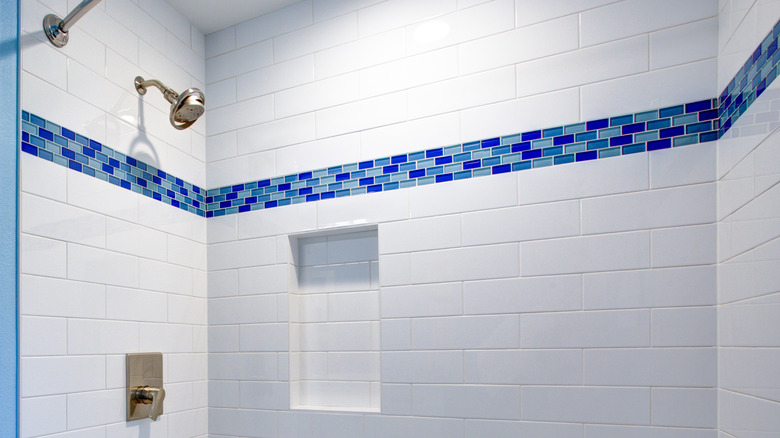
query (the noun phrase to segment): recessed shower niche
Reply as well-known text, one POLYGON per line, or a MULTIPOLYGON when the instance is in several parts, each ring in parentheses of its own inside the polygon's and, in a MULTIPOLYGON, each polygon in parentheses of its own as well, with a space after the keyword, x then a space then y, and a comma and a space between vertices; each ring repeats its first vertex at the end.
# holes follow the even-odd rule
POLYGON ((297 284, 290 292, 290 397, 292 409, 332 410, 378 412, 380 396, 380 313, 377 230, 373 228, 332 233, 300 236, 292 240, 297 284))

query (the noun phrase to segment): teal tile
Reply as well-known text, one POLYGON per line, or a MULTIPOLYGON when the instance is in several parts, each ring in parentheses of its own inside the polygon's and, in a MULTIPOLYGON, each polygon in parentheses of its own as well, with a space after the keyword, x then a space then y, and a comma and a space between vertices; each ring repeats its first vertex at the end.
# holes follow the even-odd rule
POLYGON ((654 140, 658 139, 659 135, 658 131, 648 131, 650 132, 646 132, 635 134, 634 139, 637 142, 645 142, 654 140))
POLYGON ((621 152, 620 147, 615 147, 613 148, 603 149, 599 151, 599 158, 604 158, 618 156, 622 153, 621 152))
POLYGON ((612 137, 621 135, 622 131, 622 129, 619 125, 618 127, 607 128, 600 130, 599 131, 599 138, 610 138, 612 137))
POLYGON ((687 135, 674 138, 673 144, 675 147, 689 145, 698 143, 698 134, 694 134, 690 135, 687 135))
POLYGON ((586 131, 586 123, 578 123, 580 124, 576 124, 565 126, 564 129, 564 133, 567 134, 573 134, 586 131))
POLYGON ((635 120, 637 123, 640 122, 644 122, 652 120, 658 119, 658 110, 652 110, 654 111, 649 111, 635 114, 635 120))
POLYGON ((553 164, 553 157, 549 157, 545 158, 541 158, 533 160, 533 167, 535 168, 552 166, 553 164))
POLYGON ((694 123, 698 121, 698 113, 690 113, 692 114, 687 114, 673 117, 673 126, 685 125, 690 123, 694 123))

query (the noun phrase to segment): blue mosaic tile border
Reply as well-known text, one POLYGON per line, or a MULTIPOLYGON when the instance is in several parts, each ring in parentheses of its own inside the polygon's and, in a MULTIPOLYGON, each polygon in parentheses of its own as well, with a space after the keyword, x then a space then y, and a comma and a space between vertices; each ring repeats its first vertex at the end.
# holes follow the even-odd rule
POLYGON ((386 191, 536 168, 605 158, 700 143, 717 140, 719 127, 717 100, 706 100, 661 109, 539 130, 445 147, 337 166, 208 190, 206 199, 207 217, 211 217, 301 203, 362 194, 386 191))
POLYGON ((42 158, 68 168, 102 180, 200 216, 205 216, 205 190, 143 162, 116 151, 100 143, 23 110, 22 115, 21 151, 42 158))
POLYGON ((281 206, 399 189, 530 169, 599 159, 714 141, 723 136, 747 109, 778 76, 780 23, 778 22, 718 98, 631 114, 426 150, 205 190, 33 114, 22 111, 22 151, 204 217, 214 217, 281 206))
POLYGON ((778 62, 780 62, 780 51, 778 51, 778 38, 780 34, 780 20, 766 36, 719 96, 719 113, 720 126, 719 137, 723 136, 747 109, 766 89, 778 76, 778 62))

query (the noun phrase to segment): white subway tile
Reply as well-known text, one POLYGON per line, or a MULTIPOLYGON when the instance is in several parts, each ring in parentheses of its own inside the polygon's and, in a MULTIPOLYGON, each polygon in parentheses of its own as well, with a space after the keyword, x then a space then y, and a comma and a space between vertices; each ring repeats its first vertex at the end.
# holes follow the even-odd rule
POLYGON ((436 184, 417 188, 409 191, 409 206, 412 217, 423 217, 490 209, 516 205, 518 193, 515 181, 517 177, 516 173, 507 174, 452 182, 445 184, 436 184), (487 192, 491 196, 484 196, 487 192))
POLYGON ((273 45, 271 41, 266 41, 244 47, 210 58, 206 64, 206 82, 211 83, 246 73, 273 64, 273 45))
POLYGON ((299 286, 298 293, 321 293, 338 292, 365 291, 370 289, 370 266, 368 262, 337 265, 311 266, 300 267, 298 271, 299 286))
POLYGON ((22 358, 20 362, 20 393, 22 397, 29 397, 74 392, 99 390, 105 388, 106 378, 105 356, 69 356, 62 357, 22 358))
POLYGON ((464 425, 462 419, 448 418, 403 417, 397 416, 383 416, 367 416, 365 428, 368 436, 379 438, 389 438, 401 436, 408 437, 416 436, 430 438, 464 438, 464 425))
POLYGON ((290 405, 289 396, 290 398, 289 384, 285 382, 240 382, 240 404, 241 408, 247 409, 285 410, 289 409, 290 405))
POLYGON ((399 254, 397 255, 382 256, 380 259, 380 284, 383 286, 388 286, 408 284, 410 283, 411 268, 410 254, 399 254))
POLYGON ((383 318, 430 316, 459 315, 463 313, 463 307, 462 288, 460 283, 444 283, 438 284, 418 286, 384 287, 381 292, 381 306, 383 318))
POLYGON ((358 438, 363 436, 363 415, 343 413, 324 413, 301 411, 292 411, 279 414, 279 436, 289 436, 294 437, 315 436, 319 438, 358 438))
POLYGON ((232 352, 239 352, 239 335, 240 325, 233 325, 231 326, 212 326, 208 327, 208 347, 209 353, 232 352))
POLYGON ((515 12, 516 16, 517 26, 521 27, 546 21, 556 18, 600 7, 604 5, 617 2, 619 0, 552 0, 543 2, 539 2, 534 0, 516 0, 515 12))
POLYGON ((581 119, 589 120, 668 106, 677 105, 681 102, 689 102, 710 99, 717 93, 716 82, 715 60, 711 59, 674 67, 583 86, 581 90, 581 119), (634 91, 626 94, 627 88, 634 91))
POLYGON ((128 287, 139 287, 139 262, 138 258, 100 249, 73 244, 68 244, 67 252, 68 279, 128 287))
POLYGON ((75 207, 32 195, 23 194, 21 201, 21 232, 94 246, 105 247, 106 231, 105 218, 101 215, 75 207))
POLYGON ((358 15, 359 32, 361 37, 408 25, 430 18, 442 15, 456 10, 456 0, 433 0, 422 3, 411 0, 392 0, 388 2, 384 2, 359 10, 358 15))
POLYGON ((301 351, 365 351, 371 349, 371 322, 334 322, 332 323, 321 323, 305 324, 300 327, 301 337, 301 351))
MULTIPOLYGON (((262 152, 219 161, 211 162, 206 165, 206 171, 208 175, 208 185, 212 187, 219 187, 272 177, 277 175, 274 150, 262 152)), ((279 174, 286 174, 280 168, 279 174)))
POLYGON ((463 379, 463 352, 457 351, 425 352, 382 352, 382 381, 388 383, 423 383, 427 384, 444 383, 461 383, 463 379))
POLYGON ((326 263, 331 264, 348 263, 378 260, 377 235, 377 231, 365 231, 363 232, 345 233, 328 236, 326 244, 327 252, 326 263))
POLYGON ((651 411, 650 388, 608 388, 586 387, 524 387, 522 390, 523 404, 521 408, 523 420, 562 422, 593 423, 628 424, 649 425, 651 411))
POLYGON ((466 74, 518 63, 572 50, 579 49, 578 24, 578 16, 570 16, 483 38, 459 45, 459 69, 461 74, 466 74), (545 44, 538 44, 539 41, 545 41, 545 44))
POLYGON ((210 245, 208 252, 208 265, 210 270, 216 270, 256 266, 274 264, 276 259, 276 243, 274 238, 260 238, 210 245))
POLYGON ((142 289, 180 294, 191 295, 192 291, 192 278, 191 269, 176 265, 145 259, 140 259, 138 265, 139 284, 142 289))
POLYGON ((421 23, 406 27, 406 50, 407 54, 419 53, 474 40, 487 36, 514 29, 514 0, 495 0, 473 7, 446 15, 421 23), (444 37, 439 37, 438 32, 444 33, 444 37), (446 33, 437 29, 446 28, 446 33))
POLYGON ((273 265, 239 269, 238 280, 238 285, 237 289, 239 294, 244 295, 266 294, 273 293, 283 293, 288 291, 288 265, 283 264, 281 265, 273 265))
POLYGON ((274 62, 284 61, 356 40, 358 36, 358 21, 356 13, 349 13, 326 21, 320 22, 274 38, 274 62))
POLYGON ((19 356, 54 356, 67 354, 67 320, 64 318, 49 318, 26 316, 20 316, 19 356))
MULTIPOLYGON (((404 45, 404 33, 403 29, 399 29, 363 38, 353 42, 344 44, 318 52, 314 56, 314 73, 317 80, 349 72, 363 69, 397 59, 402 58, 405 52, 404 45)), ((326 0, 319 3, 331 3, 326 0)))
POLYGON ((277 412, 270 411, 231 409, 209 409, 208 416, 209 432, 213 434, 222 434, 236 436, 242 435, 249 436, 256 434, 258 430, 269 430, 277 428, 277 412))
POLYGON ((497 384, 532 385, 582 385, 582 353, 577 350, 496 350, 488 351, 466 351, 464 359, 464 375, 465 383, 470 384, 490 385, 497 384))
POLYGON ((280 62, 242 75, 237 77, 237 96, 238 100, 264 95, 299 86, 312 82, 314 78, 314 57, 310 55, 284 62, 280 62))
POLYGON ((208 271, 208 294, 210 298, 229 296, 234 296, 238 295, 238 270, 227 270, 223 271, 208 271))
POLYGON ((105 305, 106 318, 116 320, 159 322, 166 322, 168 317, 168 301, 165 293, 152 292, 136 289, 131 289, 110 286, 106 288, 105 305))
POLYGON ((380 352, 330 352, 327 354, 328 360, 328 379, 339 381, 379 381, 380 377, 380 352))
POLYGON ((110 250, 143 257, 164 260, 166 257, 168 249, 168 237, 165 233, 132 223, 111 218, 106 218, 106 248, 110 250))
MULTIPOLYGON (((360 137, 358 133, 353 133, 334 137, 328 138, 286 147, 276 150, 276 172, 268 176, 283 175, 355 162, 360 159, 360 137)), ((271 158, 271 165, 275 164, 271 158)))
POLYGON ((25 34, 22 38, 22 50, 24 54, 22 58, 22 67, 25 71, 38 77, 52 85, 57 87, 63 90, 67 90, 67 56, 59 52, 54 46, 42 43, 41 41, 29 34, 25 34))
POLYGON ((319 139, 393 124, 405 121, 407 117, 407 93, 395 93, 390 95, 376 97, 321 110, 316 113, 316 134, 319 139))
MULTIPOLYGON (((464 314, 489 314, 579 310, 581 306, 582 280, 579 275, 543 277, 534 278, 489 280, 463 283, 464 314)), ((388 290, 383 288, 383 293, 388 290)))
POLYGON ((379 246, 381 254, 388 254, 402 252, 409 252, 456 247, 461 245, 461 218, 457 215, 445 216, 395 222, 383 223, 380 228, 380 237, 379 246))
MULTIPOLYGON (((169 60, 183 69, 192 76, 194 80, 200 83, 205 83, 205 67, 204 58, 198 54, 189 47, 189 43, 185 43, 168 31, 166 38, 164 52, 169 60)), ((191 36, 191 32, 188 28, 188 32, 191 36)))
POLYGON ((239 408, 239 382, 235 381, 226 381, 210 380, 208 388, 209 394, 209 404, 211 407, 222 408, 239 408))
POLYGON ((241 325, 239 334, 240 338, 240 351, 253 351, 257 352, 266 351, 288 351, 289 347, 288 336, 288 324, 259 324, 255 325, 241 325))
POLYGON ((361 150, 360 159, 370 159, 389 156, 434 147, 456 144, 460 142, 460 116, 455 113, 451 113, 375 128, 361 131, 360 138, 360 144, 361 150))
POLYGON ((495 103, 512 99, 516 97, 515 82, 515 67, 505 67, 496 69, 431 84, 411 89, 408 93, 408 118, 418 118, 495 103))
POLYGON ((360 71, 360 97, 370 97, 454 78, 458 76, 458 55, 456 47, 452 47, 414 56, 409 56, 393 62, 386 63, 369 68, 360 71))
POLYGON ((22 191, 31 194, 62 202, 66 202, 67 194, 67 169, 63 167, 47 161, 39 159, 28 154, 20 154, 19 158, 20 166, 20 182, 22 191))
POLYGON ((717 435, 717 431, 708 429, 670 428, 639 426, 592 425, 585 425, 584 438, 618 438, 628 436, 635 438, 715 438, 717 435))
POLYGON ((68 394, 67 399, 68 407, 68 411, 67 419, 69 428, 76 429, 119 422, 123 421, 126 417, 126 410, 125 389, 116 389, 118 390, 84 392, 73 394, 68 394))
POLYGON ((315 113, 309 113, 302 115, 276 120, 246 128, 237 131, 237 154, 241 155, 279 148, 290 145, 316 140, 315 123, 315 113))
POLYGON ((234 297, 213 299, 209 300, 208 319, 210 325, 229 324, 252 323, 275 322, 277 314, 276 303, 277 297, 274 295, 259 295, 255 296, 234 297))
POLYGON ((666 0, 650 3, 639 0, 630 0, 603 7, 581 13, 581 31, 582 45, 587 46, 669 27, 716 16, 718 11, 715 2, 700 2, 693 0, 676 1, 666 0))
POLYGON ((138 324, 133 322, 108 321, 104 320, 91 320, 69 319, 67 328, 68 340, 68 354, 73 355, 96 354, 115 354, 131 352, 137 352, 139 347, 139 337, 138 324))
POLYGON ((398 350, 411 350, 411 321, 408 319, 382 319, 381 324, 381 344, 383 351, 398 350))
POLYGON ((302 1, 283 8, 260 16, 236 25, 236 44, 238 48, 271 38, 312 24, 312 1, 302 1))
POLYGON ((718 18, 713 18, 659 31, 650 34, 650 69, 664 68, 710 58, 717 56, 718 27, 718 18))
POLYGON ((526 96, 588 84, 644 72, 648 71, 648 39, 646 35, 627 39, 518 64, 517 69, 517 93, 518 97, 526 96))
POLYGON ((652 413, 652 424, 664 426, 710 428, 715 428, 717 424, 717 404, 718 398, 716 389, 667 388, 652 388, 652 395, 653 408, 652 413))
POLYGON ((650 188, 660 188, 692 184, 712 182, 716 180, 716 148, 710 143, 698 144, 680 148, 655 151, 649 155, 650 181, 650 188))
POLYGON ((516 244, 498 245, 474 247, 414 253, 411 254, 411 282, 416 283, 430 283, 446 281, 475 280, 518 276, 520 272, 520 263, 518 247, 516 244))
POLYGON ((277 358, 275 353, 213 353, 209 355, 209 374, 208 378, 211 380, 224 380, 228 379, 247 380, 274 380, 277 376, 277 358))
POLYGON ((316 229, 316 220, 317 208, 315 204, 308 203, 289 207, 256 211, 242 214, 238 216, 238 239, 244 239, 294 233, 316 229))
POLYGON ((659 348, 645 349, 619 348, 617 349, 590 349, 584 351, 584 383, 588 385, 611 386, 673 386, 696 387, 714 387, 717 383, 717 369, 716 350, 712 348, 681 348, 665 349, 659 348))
POLYGON ((648 189, 648 156, 644 154, 636 154, 632 156, 622 157, 614 162, 607 160, 597 160, 570 167, 553 167, 538 169, 531 172, 518 172, 519 188, 519 201, 521 205, 526 204, 568 199, 576 199, 609 194, 644 190, 648 189))
POLYGON ((313 10, 314 22, 322 21, 336 16, 345 14, 371 5, 382 1, 384 0, 313 0, 313 10))
POLYGON ((27 275, 21 275, 21 293, 23 298, 20 303, 20 312, 24 315, 33 315, 71 317, 102 318, 106 317, 106 288, 103 284, 83 283, 73 281, 27 275))
POLYGON ((24 274, 40 275, 52 277, 61 277, 63 278, 67 276, 67 244, 60 241, 23 234, 21 238, 20 251, 20 271, 24 274))
POLYGON ((449 385, 412 385, 412 415, 439 417, 456 417, 519 420, 521 412, 520 407, 520 386, 493 386, 481 385, 477 386, 449 385))
POLYGON ((593 236, 577 237, 544 241, 526 242, 520 245, 522 263, 521 267, 522 275, 528 276, 605 271, 646 268, 650 267, 650 234, 647 230, 634 232, 593 236))
POLYGON ((27 398, 21 400, 20 405, 20 436, 27 438, 67 431, 67 402, 65 394, 60 396, 27 398))
POLYGON ((317 211, 318 229, 369 224, 409 218, 409 191, 403 190, 385 192, 360 196, 339 198, 319 203, 317 211))
POLYGON ((542 314, 527 314, 521 315, 521 344, 523 348, 587 348, 610 347, 645 347, 650 345, 650 310, 628 310, 626 311, 607 311, 542 314))
POLYGON ((716 269, 713 265, 697 267, 610 272, 583 275, 584 309, 599 309, 688 306, 716 305, 717 282, 716 269))
POLYGON ((666 267, 690 265, 712 264, 717 262, 717 224, 704 225, 654 230, 651 235, 652 256, 652 267, 666 267))
POLYGON ((687 225, 710 223, 716 220, 716 184, 703 184, 698 185, 602 197, 582 200, 582 234, 592 234, 687 225))
POLYGON ((576 122, 580 120, 579 110, 580 94, 577 89, 569 89, 537 96, 527 97, 465 110, 460 112, 462 141, 478 140, 503 135, 513 134, 525 131, 537 129, 542 126, 553 126, 576 122))
POLYGON ((328 295, 328 317, 329 321, 354 321, 375 320, 379 319, 379 292, 355 292, 353 293, 337 293, 328 295))
POLYGON ((574 424, 507 421, 477 420, 466 419, 465 426, 465 438, 476 438, 489 436, 493 438, 511 438, 519 436, 531 436, 538 437, 547 436, 559 438, 582 438, 582 425, 574 424))
POLYGON ((280 118, 292 116, 357 100, 359 93, 359 86, 358 73, 349 73, 344 75, 338 76, 280 91, 275 94, 275 117, 280 118))
POLYGON ((180 296, 173 294, 168 294, 168 323, 181 324, 205 325, 207 321, 207 314, 206 299, 197 297, 180 296))
POLYGON ((231 105, 215 109, 209 112, 209 123, 207 126, 207 132, 209 136, 218 134, 270 121, 274 119, 274 96, 262 96, 252 99, 241 101, 231 105))
POLYGON ((208 163, 237 156, 237 131, 231 131, 223 134, 207 137, 206 142, 206 161, 208 163))
POLYGON ((414 350, 435 350, 439 349, 452 350, 481 349, 520 348, 520 317, 516 315, 498 315, 496 316, 465 316, 434 318, 416 318, 412 320, 412 345, 414 350))
POLYGON ((411 415, 411 385, 399 384, 383 384, 381 387, 381 404, 382 412, 387 415, 411 415))
POLYGON ((237 95, 236 78, 231 78, 208 84, 205 91, 209 97, 209 108, 210 110, 233 104, 237 101, 237 95))
POLYGON ((167 247, 167 261, 176 264, 193 269, 206 270, 206 263, 207 249, 205 245, 191 240, 169 235, 167 247))
POLYGON ((572 236, 580 234, 580 202, 576 201, 554 203, 478 212, 464 214, 462 219, 463 227, 463 246, 510 242, 572 236))

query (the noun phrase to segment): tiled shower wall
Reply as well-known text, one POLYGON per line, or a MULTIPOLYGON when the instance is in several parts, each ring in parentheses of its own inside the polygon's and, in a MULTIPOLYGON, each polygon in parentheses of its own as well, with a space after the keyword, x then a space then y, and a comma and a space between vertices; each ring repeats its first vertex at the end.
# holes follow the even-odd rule
MULTIPOLYGON (((21 275, 20 288, 21 340, 21 436, 26 437, 194 437, 207 435, 206 227, 203 218, 38 158, 21 153, 21 275), (164 353, 165 413, 158 422, 125 423, 125 352, 156 351, 164 353)), ((64 17, 77 2, 22 0, 22 108, 46 118, 199 185, 205 185, 205 124, 201 121, 188 131, 178 132, 168 125, 168 105, 155 89, 140 99, 132 86, 135 75, 157 78, 177 90, 205 86, 204 37, 163 1, 104 0, 72 28, 69 45, 62 49, 53 48, 42 31, 42 17, 52 12, 64 17)))
MULTIPOLYGON (((714 437, 716 426, 716 151, 713 143, 651 153, 238 214, 208 219, 209 299, 209 429, 219 437, 505 437, 521 435, 590 438, 637 436, 714 437), (288 291, 292 289, 290 234, 378 224, 381 301, 381 415, 289 411, 288 291)), ((370 2, 313 0, 209 35, 206 40, 207 91, 210 101, 207 147, 208 188, 358 161, 711 98, 717 94, 718 1, 400 1, 370 2), (432 17, 453 27, 444 40, 423 43, 415 38, 432 17)))
MULTIPOLYGON (((780 384, 775 373, 780 363, 777 313, 780 308, 778 267, 780 260, 779 230, 780 180, 780 138, 776 131, 780 124, 780 88, 775 85, 767 90, 738 122, 718 143, 718 181, 719 275, 718 294, 719 390, 719 429, 723 437, 767 437, 780 435, 780 384)), ((723 1, 720 6, 719 77, 721 84, 738 69, 740 64, 774 24, 774 20, 780 13, 780 3, 773 1, 723 1)))

